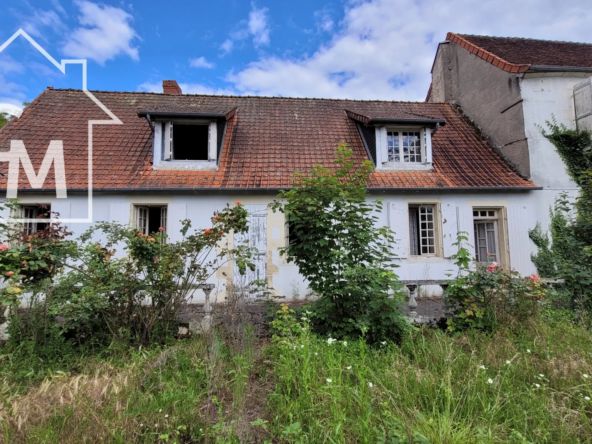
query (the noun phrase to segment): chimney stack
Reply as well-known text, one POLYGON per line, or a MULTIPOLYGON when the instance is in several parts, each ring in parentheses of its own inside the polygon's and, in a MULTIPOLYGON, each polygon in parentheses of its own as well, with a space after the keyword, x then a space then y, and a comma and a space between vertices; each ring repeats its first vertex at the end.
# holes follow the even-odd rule
POLYGON ((165 94, 169 94, 178 95, 182 94, 182 91, 176 80, 163 80, 163 93, 165 94))

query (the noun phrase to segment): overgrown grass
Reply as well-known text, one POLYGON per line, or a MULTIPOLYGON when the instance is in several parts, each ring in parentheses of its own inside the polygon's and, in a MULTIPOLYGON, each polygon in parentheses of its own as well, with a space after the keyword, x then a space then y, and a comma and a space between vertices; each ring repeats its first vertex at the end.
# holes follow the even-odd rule
MULTIPOLYGON (((93 358, 61 373, 53 366, 52 374, 39 382, 33 378, 25 391, 22 377, 11 379, 5 366, 0 382, 0 443, 189 442, 374 443, 561 443, 592 442, 592 403, 585 397, 592 397, 592 334, 565 320, 540 319, 520 328, 501 330, 489 336, 475 331, 454 336, 428 328, 414 331, 401 347, 390 344, 371 349, 363 342, 331 342, 310 334, 281 338, 271 344, 261 344, 248 334, 239 346, 213 338, 179 341, 167 349, 128 350, 126 354, 113 352, 108 359, 93 358)), ((12 372, 23 371, 13 365, 12 372)))

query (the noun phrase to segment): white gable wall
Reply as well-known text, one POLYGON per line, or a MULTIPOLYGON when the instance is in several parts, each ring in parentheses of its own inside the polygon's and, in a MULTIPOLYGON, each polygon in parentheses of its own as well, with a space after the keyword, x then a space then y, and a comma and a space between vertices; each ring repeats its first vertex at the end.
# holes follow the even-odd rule
POLYGON ((532 182, 545 189, 536 193, 535 204, 532 209, 536 214, 537 219, 541 221, 543 228, 547 229, 550 220, 549 215, 549 208, 553 206, 557 195, 563 192, 575 198, 578 192, 576 184, 567 174, 565 166, 555 148, 542 134, 541 129, 547 129, 545 122, 550 121, 554 118, 558 124, 563 124, 570 128, 575 128, 575 114, 573 92, 574 86, 584 80, 582 77, 566 77, 553 76, 533 77, 530 73, 521 80, 521 96, 523 100, 523 106, 525 133, 528 141, 531 177, 532 182))

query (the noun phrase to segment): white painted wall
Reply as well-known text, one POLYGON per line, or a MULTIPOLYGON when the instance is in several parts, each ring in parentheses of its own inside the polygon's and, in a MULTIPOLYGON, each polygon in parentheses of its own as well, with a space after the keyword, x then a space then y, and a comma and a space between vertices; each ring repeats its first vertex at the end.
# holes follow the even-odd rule
POLYGON ((528 140, 531 174, 531 179, 537 186, 541 186, 545 190, 537 192, 532 209, 546 230, 550 221, 549 214, 549 208, 553 206, 557 195, 564 192, 575 198, 578 192, 577 186, 568 176, 563 162, 553 146, 542 134, 541 127, 546 128, 546 122, 555 118, 558 123, 562 123, 571 128, 575 128, 575 114, 573 94, 573 89, 575 85, 583 81, 582 77, 562 77, 556 76, 530 77, 526 76, 521 83, 521 94, 524 101, 523 107, 526 136, 528 140))
MULTIPOLYGON (((534 227, 537 220, 535 208, 538 203, 540 190, 527 193, 482 193, 444 194, 392 193, 379 196, 384 200, 384 211, 378 215, 378 226, 389 225, 397 233, 396 238, 407 239, 408 224, 398 222, 387 214, 387 209, 392 206, 406 211, 408 204, 425 203, 438 204, 442 210, 440 220, 443 257, 408 257, 395 260, 401 266, 395 270, 402 280, 447 279, 449 274, 456 271, 450 256, 457 251, 452 245, 459 229, 468 231, 473 245, 472 216, 472 207, 477 206, 503 207, 508 209, 509 264, 525 275, 536 272, 529 255, 536 249, 528 237, 527 230, 534 227)), ((136 193, 127 195, 109 194, 95 195, 93 201, 94 220, 128 223, 131 217, 131 204, 169 204, 168 229, 171 237, 178 236, 179 220, 189 218, 194 228, 206 228, 210 226, 213 212, 239 200, 246 205, 260 205, 269 203, 275 195, 234 196, 229 194, 183 195, 140 194, 136 193)), ((268 282, 281 296, 303 298, 307 293, 307 284, 294 265, 288 263, 277 251, 284 246, 286 236, 283 215, 267 210, 267 268, 268 282)), ((49 203, 55 208, 69 209, 71 217, 86 218, 87 201, 84 196, 70 196, 66 201, 45 195, 20 195, 21 203, 49 203)), ((233 266, 228 266, 209 281, 216 285, 216 294, 219 301, 225 297, 227 279, 232 280, 233 266)), ((91 224, 76 223, 69 226, 75 238, 90 228, 91 224)), ((198 290, 193 301, 198 302, 202 300, 203 294, 198 290)), ((398 247, 399 251, 408 249, 406 239, 405 244, 398 247)), ((399 220, 406 221, 403 213, 399 220)), ((124 254, 121 249, 117 254, 124 254)))

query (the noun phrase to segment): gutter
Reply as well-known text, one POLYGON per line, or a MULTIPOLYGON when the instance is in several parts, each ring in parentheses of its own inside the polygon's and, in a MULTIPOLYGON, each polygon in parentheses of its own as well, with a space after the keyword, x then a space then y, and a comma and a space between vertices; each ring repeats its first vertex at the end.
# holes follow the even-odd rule
MULTIPOLYGON (((256 188, 234 187, 140 187, 138 188, 93 188, 92 193, 111 193, 153 192, 164 192, 171 193, 175 192, 198 193, 198 192, 205 193, 210 192, 227 193, 240 192, 244 193, 275 192, 294 189, 294 187, 268 187, 256 188)), ((371 193, 376 192, 382 193, 391 192, 444 192, 469 191, 478 192, 487 191, 496 192, 500 191, 511 192, 525 192, 542 190, 544 187, 505 187, 500 187, 402 187, 398 188, 392 187, 369 187, 365 188, 371 193)), ((30 194, 39 193, 55 193, 56 189, 19 189, 17 191, 30 194)), ((68 189, 67 192, 75 194, 82 193, 88 193, 88 188, 79 188, 77 189, 68 189)))
POLYGON ((531 65, 527 72, 533 71, 534 72, 587 72, 592 73, 592 67, 584 67, 562 66, 555 66, 535 65, 531 65))
POLYGON ((371 118, 368 124, 390 124, 388 123, 397 124, 411 124, 432 125, 435 127, 442 125, 443 126, 447 122, 443 119, 439 119, 405 118, 371 118))

